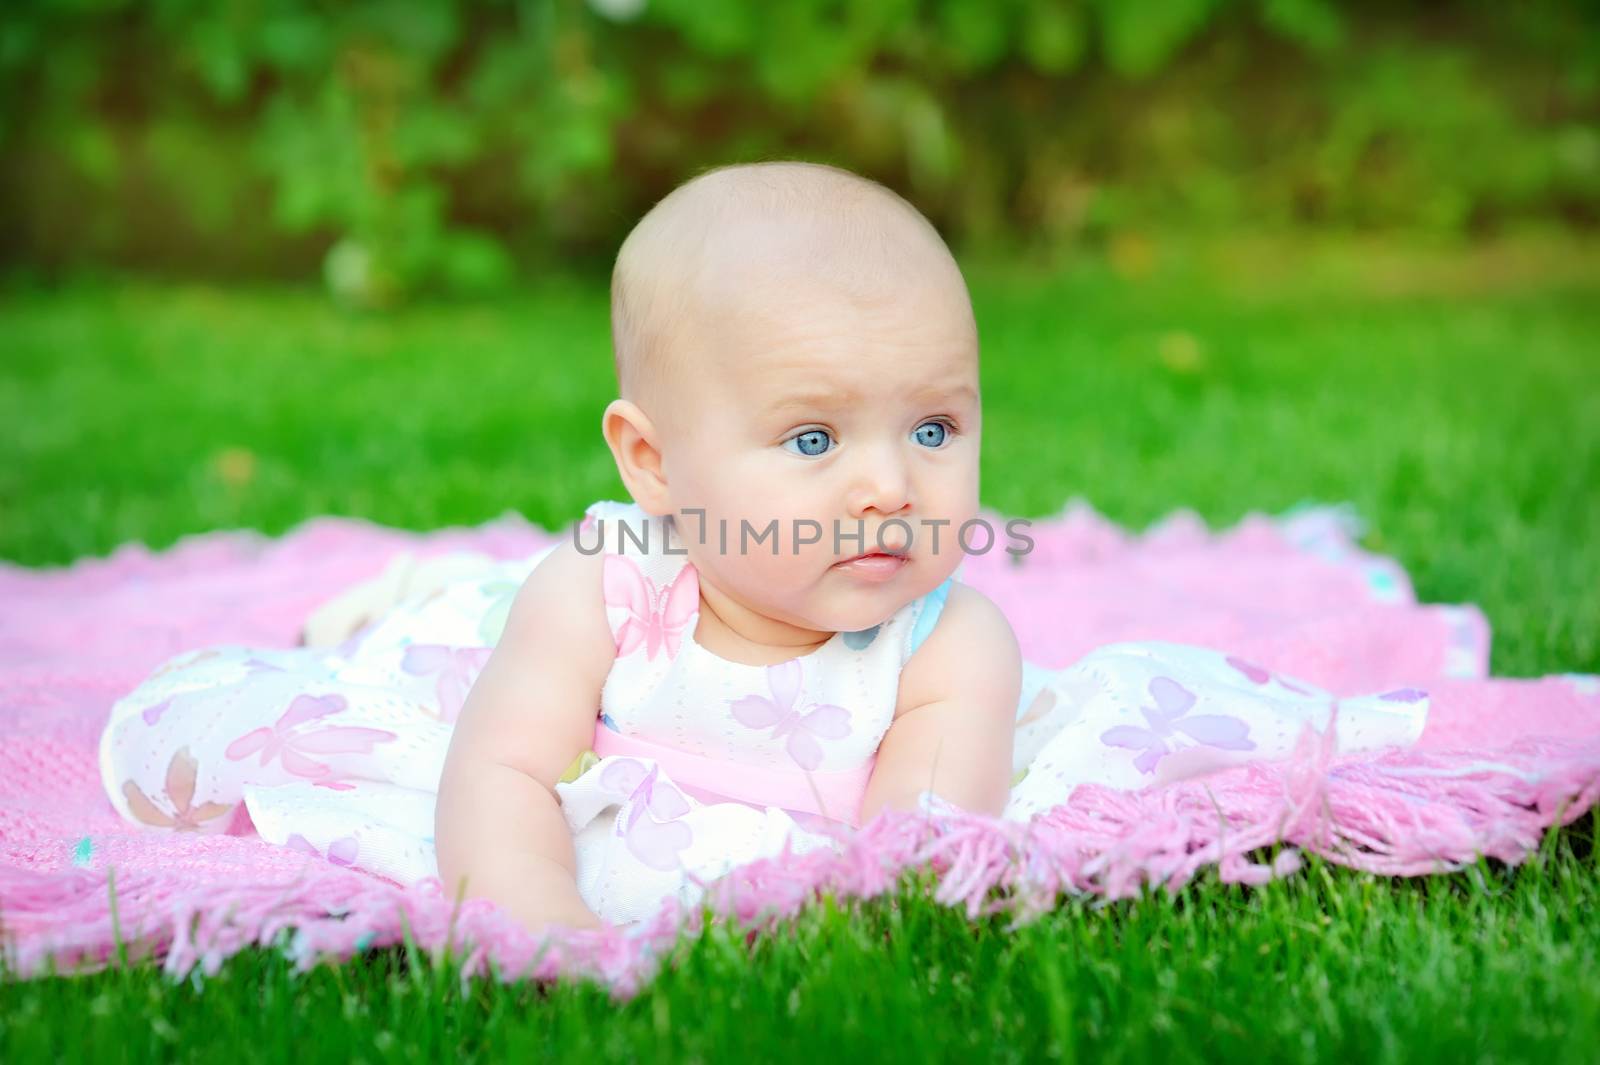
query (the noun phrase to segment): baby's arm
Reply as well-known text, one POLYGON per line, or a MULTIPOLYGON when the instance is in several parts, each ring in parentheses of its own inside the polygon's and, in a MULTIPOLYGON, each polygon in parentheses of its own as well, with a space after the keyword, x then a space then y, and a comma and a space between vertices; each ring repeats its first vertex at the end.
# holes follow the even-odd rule
POLYGON ((1009 794, 1016 709, 1021 687, 1021 655, 1017 639, 1003 613, 984 594, 956 581, 933 631, 902 670, 896 714, 881 744, 859 815, 864 824, 884 808, 915 810, 919 794, 925 789, 965 810, 999 815, 1009 794))
POLYGON ((571 835, 553 790, 560 776, 592 742, 602 686, 616 654, 602 599, 601 553, 585 556, 566 541, 537 566, 515 597, 501 638, 466 699, 454 731, 440 783, 435 832, 439 870, 447 893, 456 894, 464 878, 466 896, 491 899, 533 931, 552 924, 591 928, 602 923, 583 903, 575 883, 576 863, 571 835))

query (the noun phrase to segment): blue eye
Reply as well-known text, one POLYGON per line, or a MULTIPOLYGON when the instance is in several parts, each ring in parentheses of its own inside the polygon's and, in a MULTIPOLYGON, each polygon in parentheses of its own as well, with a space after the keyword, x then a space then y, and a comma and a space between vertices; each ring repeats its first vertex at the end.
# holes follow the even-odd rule
POLYGON ((930 420, 919 425, 913 435, 918 442, 927 445, 931 448, 939 448, 945 443, 952 432, 952 428, 942 421, 930 420))
POLYGON ((797 443, 799 450, 795 452, 805 457, 818 457, 831 449, 827 446, 832 436, 825 430, 817 429, 804 432, 784 442, 785 446, 791 443, 797 443))

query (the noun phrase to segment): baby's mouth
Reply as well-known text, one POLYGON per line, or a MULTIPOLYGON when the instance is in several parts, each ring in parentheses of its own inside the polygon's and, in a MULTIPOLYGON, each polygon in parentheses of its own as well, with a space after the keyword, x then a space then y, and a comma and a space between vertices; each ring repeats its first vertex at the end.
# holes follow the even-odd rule
POLYGON ((875 551, 860 554, 836 563, 832 568, 868 581, 879 581, 886 580, 898 573, 909 561, 907 554, 895 552, 875 551))
POLYGON ((879 548, 841 559, 838 565, 868 558, 895 558, 903 561, 907 560, 907 553, 902 549, 883 549, 879 548))

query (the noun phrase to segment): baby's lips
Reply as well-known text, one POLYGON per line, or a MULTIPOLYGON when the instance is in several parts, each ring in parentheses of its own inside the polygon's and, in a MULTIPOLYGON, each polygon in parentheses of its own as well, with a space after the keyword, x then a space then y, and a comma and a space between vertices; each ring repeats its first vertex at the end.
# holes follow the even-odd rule
POLYGON ((889 556, 898 557, 910 561, 909 553, 903 550, 885 550, 873 549, 868 551, 840 557, 835 564, 844 564, 860 558, 875 556, 889 556))

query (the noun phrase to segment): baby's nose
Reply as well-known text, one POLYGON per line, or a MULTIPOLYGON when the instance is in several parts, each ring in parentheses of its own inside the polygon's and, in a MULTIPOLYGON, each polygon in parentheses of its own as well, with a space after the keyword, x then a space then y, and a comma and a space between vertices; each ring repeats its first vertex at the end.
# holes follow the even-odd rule
POLYGON ((865 503, 852 509, 857 517, 867 518, 869 526, 874 513, 882 520, 902 515, 909 505, 909 497, 907 492, 902 488, 877 492, 867 497, 865 503))
POLYGON ((859 474, 857 483, 852 495, 852 512, 857 516, 866 516, 868 511, 876 511, 885 518, 896 515, 909 505, 909 478, 903 462, 896 457, 884 457, 868 462, 859 474))

